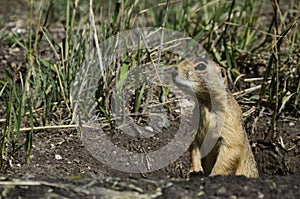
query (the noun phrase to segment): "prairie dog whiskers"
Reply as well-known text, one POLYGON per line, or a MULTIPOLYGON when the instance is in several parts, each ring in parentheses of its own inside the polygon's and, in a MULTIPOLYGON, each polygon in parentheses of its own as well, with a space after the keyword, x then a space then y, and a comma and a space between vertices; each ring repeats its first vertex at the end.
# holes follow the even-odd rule
POLYGON ((231 94, 232 93, 226 92, 224 81, 226 80, 222 76, 222 69, 213 62, 207 59, 200 58, 197 60, 184 60, 175 67, 172 73, 174 83, 180 88, 188 93, 192 93, 197 96, 200 116, 199 127, 196 135, 190 147, 190 156, 191 160, 189 173, 201 173, 206 176, 211 175, 244 175, 247 177, 258 177, 258 172, 253 154, 245 131, 243 125, 242 112, 237 102, 231 94))

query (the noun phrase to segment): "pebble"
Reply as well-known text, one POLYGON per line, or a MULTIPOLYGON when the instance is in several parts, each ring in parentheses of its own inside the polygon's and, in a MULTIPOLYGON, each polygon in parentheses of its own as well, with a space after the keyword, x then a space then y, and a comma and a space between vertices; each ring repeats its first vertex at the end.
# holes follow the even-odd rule
POLYGON ((258 197, 259 199, 263 199, 264 198, 264 194, 262 192, 258 191, 258 197))
POLYGON ((62 156, 58 154, 55 154, 55 159, 57 160, 61 160, 62 158, 62 156))
POLYGON ((151 132, 155 131, 154 130, 152 127, 148 126, 146 126, 145 129, 151 132))
POLYGON ((295 126, 295 123, 293 122, 289 122, 289 126, 291 127, 295 126))
POLYGON ((225 187, 222 187, 218 189, 217 192, 218 195, 224 195, 226 192, 227 191, 225 187))

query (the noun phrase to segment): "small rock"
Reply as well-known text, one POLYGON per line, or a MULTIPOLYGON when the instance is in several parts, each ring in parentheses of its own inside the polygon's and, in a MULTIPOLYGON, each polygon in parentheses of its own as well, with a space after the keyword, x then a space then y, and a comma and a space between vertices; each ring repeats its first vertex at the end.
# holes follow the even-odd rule
POLYGON ((61 160, 62 159, 61 155, 57 154, 55 154, 55 159, 57 160, 61 160))
POLYGON ((13 55, 14 54, 20 51, 20 49, 18 48, 10 48, 9 50, 9 54, 13 55))
POLYGON ((262 192, 258 191, 258 198, 260 199, 264 198, 264 194, 262 192))
POLYGON ((222 187, 218 189, 217 192, 218 195, 224 195, 226 192, 227 191, 225 187, 222 187))
POLYGON ((295 126, 295 123, 293 122, 289 122, 289 126, 291 127, 295 126))
POLYGON ((155 131, 154 130, 151 126, 146 126, 145 129, 151 132, 155 131))

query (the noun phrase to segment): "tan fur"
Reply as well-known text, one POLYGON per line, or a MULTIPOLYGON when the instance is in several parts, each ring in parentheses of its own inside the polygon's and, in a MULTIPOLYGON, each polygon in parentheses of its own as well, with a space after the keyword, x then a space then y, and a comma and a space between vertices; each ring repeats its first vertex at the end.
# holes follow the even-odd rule
POLYGON ((196 94, 198 100, 200 115, 199 128, 194 140, 190 147, 190 153, 191 159, 190 168, 190 172, 202 172, 205 176, 212 175, 227 175, 231 174, 238 175, 244 175, 247 177, 258 177, 258 173, 255 160, 245 131, 243 127, 242 112, 237 102, 231 94, 220 85, 224 85, 224 79, 221 75, 221 68, 211 61, 204 59, 190 61, 186 60, 180 63, 175 69, 173 76, 174 83, 182 88, 196 94), (216 141, 214 147, 205 157, 201 157, 200 149, 203 143, 204 138, 208 132, 213 132, 211 139, 216 141), (205 70, 200 70, 195 68, 200 62, 206 66, 205 70), (216 133, 219 123, 222 123, 220 134, 216 133), (224 121, 222 122, 222 117, 217 116, 223 114, 224 121), (214 110, 213 107, 218 106, 214 110))

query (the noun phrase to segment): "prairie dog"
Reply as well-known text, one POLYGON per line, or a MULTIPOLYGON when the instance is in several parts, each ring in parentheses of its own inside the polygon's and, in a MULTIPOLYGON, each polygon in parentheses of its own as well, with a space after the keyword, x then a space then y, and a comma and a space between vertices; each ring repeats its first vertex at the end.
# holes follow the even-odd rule
POLYGON ((190 156, 191 160, 189 173, 199 173, 206 176, 211 175, 243 175, 247 177, 258 177, 258 172, 253 154, 245 131, 243 125, 242 112, 237 102, 232 95, 223 88, 225 79, 222 75, 221 67, 217 66, 214 62, 207 59, 200 58, 197 60, 184 60, 177 65, 172 73, 174 83, 180 88, 189 93, 194 93, 198 101, 200 116, 199 127, 196 135, 190 147, 190 156), (203 157, 200 150, 206 136, 208 135, 210 141, 215 141, 208 154, 203 157), (224 114, 223 121, 219 121, 223 118, 218 116, 224 114))

